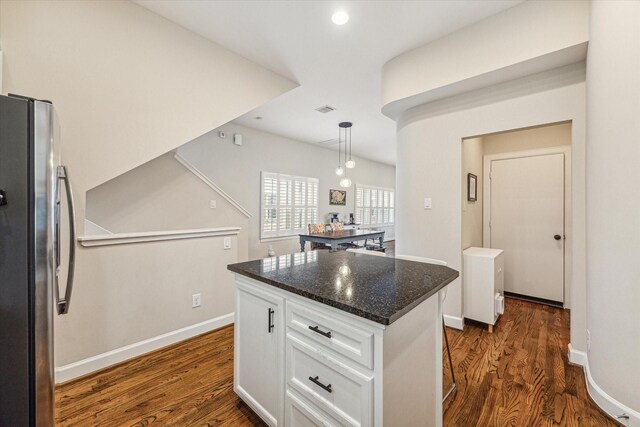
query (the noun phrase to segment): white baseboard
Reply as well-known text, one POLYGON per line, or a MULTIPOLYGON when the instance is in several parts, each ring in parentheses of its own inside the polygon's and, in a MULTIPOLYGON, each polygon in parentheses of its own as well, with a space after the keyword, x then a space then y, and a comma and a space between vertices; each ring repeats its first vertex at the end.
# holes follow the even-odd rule
POLYGON ((464 330, 464 319, 461 317, 453 316, 444 314, 444 320, 445 326, 453 328, 460 330, 464 330))
POLYGON ((633 410, 615 399, 600 388, 594 380, 590 372, 588 360, 584 367, 588 393, 595 403, 606 413, 623 425, 630 427, 640 427, 640 412, 633 410), (627 419, 617 418, 623 414, 626 414, 629 418, 627 419))
POLYGON ((56 367, 55 372, 55 379, 56 385, 90 373, 144 354, 216 329, 225 326, 234 322, 234 313, 230 313, 225 315, 186 327, 148 339, 122 347, 63 366, 56 367))
POLYGON ((587 365, 587 356, 586 352, 578 350, 577 350, 573 347, 571 343, 568 346, 569 351, 568 355, 569 359, 570 362, 584 367, 585 366, 587 365))
POLYGON ((573 348, 569 343, 569 361, 582 366, 585 374, 585 379, 588 393, 593 401, 606 413, 612 418, 625 426, 632 427, 640 427, 640 412, 633 410, 615 399, 602 390, 595 381, 591 374, 589 366, 587 353, 573 348), (629 419, 617 418, 625 413, 629 419))

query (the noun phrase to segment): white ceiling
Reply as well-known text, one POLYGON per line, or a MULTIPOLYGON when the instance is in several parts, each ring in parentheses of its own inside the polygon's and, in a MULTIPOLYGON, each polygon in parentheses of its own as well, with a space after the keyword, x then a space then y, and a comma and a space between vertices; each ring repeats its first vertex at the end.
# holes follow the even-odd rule
POLYGON ((135 0, 138 4, 247 58, 299 83, 299 87, 236 119, 237 123, 309 143, 337 140, 339 121, 352 121, 353 151, 355 155, 389 164, 396 164, 396 124, 381 113, 380 81, 383 64, 393 57, 513 6, 523 0, 406 1, 175 1, 135 0), (341 27, 332 23, 331 16, 338 9, 348 11, 350 21, 341 27), (327 104, 337 110, 323 115, 314 110, 327 104))

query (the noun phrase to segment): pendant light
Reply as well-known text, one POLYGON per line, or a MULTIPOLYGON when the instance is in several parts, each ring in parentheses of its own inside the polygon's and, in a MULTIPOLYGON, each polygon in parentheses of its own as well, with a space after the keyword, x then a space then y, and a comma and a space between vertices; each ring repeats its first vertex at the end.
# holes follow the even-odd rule
MULTIPOLYGON (((344 171, 342 167, 341 158, 341 146, 342 138, 341 129, 339 129, 339 151, 338 149, 339 159, 338 167, 335 171, 336 175, 340 176, 343 175, 344 171)), ((345 159, 346 157, 346 153, 345 154, 345 159)), ((346 151, 346 147, 345 150, 346 151)))
MULTIPOLYGON (((352 160, 346 161, 347 153, 347 136, 350 135, 350 129, 352 126, 352 122, 340 122, 339 125, 339 160, 340 158, 340 149, 342 138, 342 130, 344 129, 345 155, 345 166, 347 169, 351 168, 355 166, 355 162, 352 160)), ((348 188, 352 185, 352 181, 347 177, 346 173, 345 173, 343 178, 340 180, 339 185, 344 188, 348 188)), ((342 170, 341 163, 339 168, 341 172, 337 175, 343 175, 341 174, 347 171, 342 170)), ((338 173, 338 170, 335 171, 338 173)))

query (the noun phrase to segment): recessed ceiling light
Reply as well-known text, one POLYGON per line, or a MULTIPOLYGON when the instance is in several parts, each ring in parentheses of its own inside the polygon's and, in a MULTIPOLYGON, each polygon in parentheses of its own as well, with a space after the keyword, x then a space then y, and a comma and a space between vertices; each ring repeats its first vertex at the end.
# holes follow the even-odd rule
POLYGON ((348 22, 349 18, 349 15, 344 11, 336 11, 332 16, 332 22, 337 25, 343 25, 348 22))
POLYGON ((255 119, 257 120, 261 120, 264 118, 261 116, 256 116, 255 119))

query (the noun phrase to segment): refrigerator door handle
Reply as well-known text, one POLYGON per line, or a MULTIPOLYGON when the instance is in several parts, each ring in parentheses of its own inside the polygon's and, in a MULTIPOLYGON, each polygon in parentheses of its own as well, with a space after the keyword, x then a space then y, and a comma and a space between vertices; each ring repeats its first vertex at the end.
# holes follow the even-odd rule
MULTIPOLYGON (((57 311, 59 315, 68 313, 73 287, 75 263, 76 243, 76 232, 75 211, 73 194, 70 183, 68 173, 65 166, 60 165, 57 169, 57 176, 59 181, 63 181, 66 194, 68 208, 69 228, 69 261, 67 276, 67 283, 64 297, 60 298, 60 294, 58 277, 60 258, 59 254, 60 250, 60 242, 56 242, 56 262, 57 266, 55 274, 55 284, 56 300, 57 311)), ((56 237, 60 237, 59 226, 60 228, 59 217, 59 208, 57 211, 58 218, 56 220, 56 237)))

